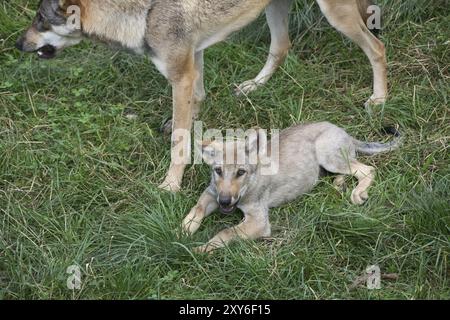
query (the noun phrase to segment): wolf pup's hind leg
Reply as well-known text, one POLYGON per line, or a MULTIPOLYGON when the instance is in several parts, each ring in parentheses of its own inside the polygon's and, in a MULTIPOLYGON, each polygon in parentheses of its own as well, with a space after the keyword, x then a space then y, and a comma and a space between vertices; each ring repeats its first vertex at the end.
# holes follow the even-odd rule
POLYGON ((358 179, 358 184, 356 188, 352 191, 351 198, 352 203, 359 205, 363 204, 368 198, 368 189, 373 182, 375 175, 375 168, 363 164, 355 160, 350 163, 349 170, 350 168, 350 174, 354 176, 358 179))
MULTIPOLYGON (((358 179, 358 184, 354 190, 352 191, 351 198, 352 203, 359 205, 361 205, 368 200, 368 189, 374 181, 375 175, 375 168, 363 164, 355 159, 347 157, 342 153, 338 154, 334 157, 328 157, 325 161, 321 161, 320 164, 324 169, 330 172, 339 174, 352 175, 358 179)), ((338 176, 338 178, 342 179, 342 176, 338 176)))
MULTIPOLYGON (((368 198, 368 189, 374 180, 375 170, 373 167, 365 165, 356 160, 356 148, 353 138, 347 134, 344 130, 333 125, 328 124, 329 128, 320 135, 315 142, 316 153, 319 165, 329 172, 344 175, 351 175, 356 177, 359 183, 352 193, 351 198, 352 203, 360 205, 364 203, 368 198)), ((338 177, 338 184, 343 181, 342 177, 338 177)))

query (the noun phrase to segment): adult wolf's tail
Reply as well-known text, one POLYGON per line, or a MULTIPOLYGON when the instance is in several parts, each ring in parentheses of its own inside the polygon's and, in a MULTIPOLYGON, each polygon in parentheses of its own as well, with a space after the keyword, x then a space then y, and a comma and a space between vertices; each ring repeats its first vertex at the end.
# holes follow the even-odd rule
MULTIPOLYGON (((374 1, 370 0, 357 0, 356 3, 357 1, 359 11, 363 20, 367 27, 368 21, 372 13, 367 9, 371 6, 375 4, 374 1)), ((380 29, 369 29, 373 34, 378 35, 381 31, 380 29)))
POLYGON ((370 155, 374 155, 380 153, 392 151, 396 149, 401 145, 402 137, 399 131, 393 127, 389 127, 382 130, 385 132, 394 136, 393 140, 387 143, 371 142, 364 142, 354 139, 354 143, 356 147, 357 152, 364 154, 370 155))

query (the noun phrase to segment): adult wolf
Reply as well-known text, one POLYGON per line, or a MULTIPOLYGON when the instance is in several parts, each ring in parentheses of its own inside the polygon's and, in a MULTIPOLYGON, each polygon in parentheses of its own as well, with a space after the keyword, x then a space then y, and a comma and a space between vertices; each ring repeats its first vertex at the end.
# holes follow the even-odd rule
MULTIPOLYGON (((288 16, 292 0, 41 0, 37 14, 32 25, 17 42, 17 48, 26 52, 35 52, 42 58, 54 58, 62 48, 79 43, 84 37, 100 39, 104 42, 118 44, 127 49, 140 54, 148 54, 158 69, 171 83, 173 90, 172 144, 172 161, 167 175, 161 187, 173 191, 179 191, 184 170, 190 155, 190 132, 193 120, 199 113, 201 103, 205 97, 203 82, 203 51, 208 47, 223 40, 233 32, 242 28, 251 22, 265 9, 272 40, 269 56, 263 70, 252 80, 243 82, 236 91, 247 93, 266 83, 285 58, 291 45, 288 33, 288 16), (74 6, 80 11, 80 29, 75 28, 67 21, 72 15, 74 6)), ((316 0, 331 25, 357 43, 367 55, 373 68, 374 80, 374 92, 367 102, 376 104, 385 102, 387 94, 386 58, 384 45, 366 27, 367 9, 371 3, 367 0, 316 0)))

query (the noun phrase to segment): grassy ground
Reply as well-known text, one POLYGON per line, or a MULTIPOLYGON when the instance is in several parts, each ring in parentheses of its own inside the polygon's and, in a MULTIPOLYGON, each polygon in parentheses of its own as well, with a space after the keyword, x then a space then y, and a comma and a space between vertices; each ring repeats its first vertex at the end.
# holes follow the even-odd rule
MULTIPOLYGON (((224 217, 218 214, 210 217, 193 239, 177 238, 180 222, 208 183, 208 167, 192 166, 186 172, 182 193, 174 195, 162 192, 156 188, 166 172, 169 161, 169 139, 158 132, 160 125, 171 113, 170 87, 146 58, 115 52, 99 44, 87 43, 65 51, 58 59, 48 62, 16 52, 14 42, 31 20, 37 1, 3 1, 0 5, 0 299, 40 298, 74 299, 109 298, 142 299, 152 298, 313 299, 333 298, 382 299, 449 299, 449 134, 449 34, 448 1, 384 1, 385 28, 382 37, 388 48, 390 91, 390 102, 368 114, 362 106, 371 93, 371 71, 364 55, 351 43, 333 30, 321 16, 313 0, 298 0, 292 15, 292 35, 294 46, 286 63, 267 86, 244 99, 237 99, 231 94, 235 84, 253 77, 263 65, 268 47, 269 34, 262 18, 228 41, 206 51, 206 84, 208 95, 201 117, 208 128, 250 127, 254 126, 282 128, 303 121, 328 120, 340 125, 360 139, 383 140, 377 130, 385 124, 398 124, 406 139, 402 149, 389 154, 362 160, 378 168, 378 175, 368 203, 361 207, 350 204, 348 191, 342 195, 333 189, 331 176, 326 178, 308 195, 271 213, 274 240, 270 241, 238 242, 210 257, 194 255, 189 250, 225 227, 238 222, 242 216, 224 217), (383 281, 381 290, 349 289, 352 282, 370 264, 378 264, 383 272, 399 274, 398 281, 383 281), (82 290, 71 291, 66 288, 66 267, 76 264, 82 268, 82 290), (128 120, 124 115, 130 108, 139 115, 137 121, 128 120)), ((349 179, 350 188, 356 181, 349 179)))

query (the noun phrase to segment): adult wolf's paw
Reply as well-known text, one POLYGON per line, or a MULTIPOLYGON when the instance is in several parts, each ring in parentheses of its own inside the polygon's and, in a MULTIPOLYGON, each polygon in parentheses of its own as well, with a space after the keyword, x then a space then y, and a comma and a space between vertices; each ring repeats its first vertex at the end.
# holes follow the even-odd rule
POLYGON ((238 86, 237 87, 234 92, 236 96, 239 96, 248 94, 256 90, 260 85, 259 83, 254 80, 249 80, 244 82, 238 86))
POLYGON ((372 95, 365 103, 364 105, 366 109, 370 109, 373 106, 378 106, 384 104, 386 101, 386 97, 376 97, 372 95))

